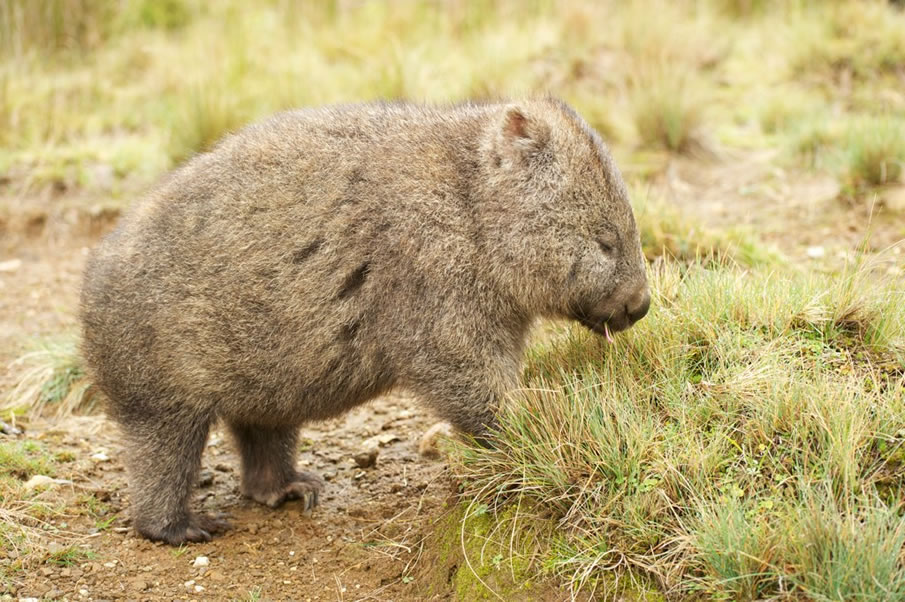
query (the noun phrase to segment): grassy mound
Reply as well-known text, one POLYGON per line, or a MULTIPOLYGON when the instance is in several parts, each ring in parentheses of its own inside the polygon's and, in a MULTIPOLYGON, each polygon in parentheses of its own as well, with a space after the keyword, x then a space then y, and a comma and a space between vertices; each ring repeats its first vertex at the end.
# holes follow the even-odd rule
POLYGON ((643 582, 655 582, 663 592, 731 599, 756 599, 784 595, 826 599, 888 600, 905 596, 905 520, 900 503, 905 487, 905 311, 899 302, 902 291, 880 281, 865 267, 837 277, 662 264, 653 275, 654 302, 651 314, 612 344, 570 326, 531 350, 523 392, 506 409, 500 445, 494 451, 459 449, 457 470, 474 505, 508 515, 517 507, 519 519, 508 521, 510 530, 554 528, 555 535, 518 552, 522 563, 527 558, 578 587, 614 594, 643 582))

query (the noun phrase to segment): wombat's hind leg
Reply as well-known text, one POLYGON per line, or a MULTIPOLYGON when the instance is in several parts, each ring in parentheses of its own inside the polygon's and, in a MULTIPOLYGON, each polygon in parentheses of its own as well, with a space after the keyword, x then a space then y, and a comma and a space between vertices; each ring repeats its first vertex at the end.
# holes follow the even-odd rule
POLYGON ((230 425, 242 458, 242 481, 241 490, 243 495, 272 508, 276 508, 288 500, 299 499, 303 501, 305 510, 309 510, 317 505, 320 492, 323 488, 325 482, 316 474, 296 470, 295 465, 297 449, 298 430, 294 427, 276 429, 242 425, 230 425))
POLYGON ((138 533, 149 539, 175 545, 184 543, 210 541, 211 534, 226 530, 229 525, 219 517, 193 514, 189 509, 189 500, 198 475, 201 457, 208 434, 211 418, 206 415, 197 415, 186 409, 168 408, 150 412, 147 407, 131 416, 121 416, 119 420, 127 440, 127 458, 133 506, 132 510, 133 526, 138 533))

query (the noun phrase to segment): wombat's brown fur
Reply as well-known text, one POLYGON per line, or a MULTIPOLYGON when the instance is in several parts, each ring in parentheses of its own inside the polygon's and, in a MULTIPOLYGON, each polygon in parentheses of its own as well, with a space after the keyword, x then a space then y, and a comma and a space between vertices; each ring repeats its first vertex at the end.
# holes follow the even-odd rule
POLYGON ((349 105, 282 113, 243 130, 178 169, 134 207, 89 259, 82 296, 83 353, 125 436, 136 530, 148 538, 172 543, 207 540, 222 522, 190 512, 188 503, 211 422, 220 418, 230 427, 242 454, 242 493, 273 508, 292 497, 314 506, 323 481, 295 468, 298 428, 305 422, 334 416, 397 387, 410 391, 460 429, 480 437, 494 422, 494 402, 517 385, 524 342, 531 322, 538 316, 571 317, 600 333, 625 329, 647 312, 649 297, 638 234, 622 178, 598 136, 566 104, 549 99, 514 103, 429 107, 404 103, 349 105))

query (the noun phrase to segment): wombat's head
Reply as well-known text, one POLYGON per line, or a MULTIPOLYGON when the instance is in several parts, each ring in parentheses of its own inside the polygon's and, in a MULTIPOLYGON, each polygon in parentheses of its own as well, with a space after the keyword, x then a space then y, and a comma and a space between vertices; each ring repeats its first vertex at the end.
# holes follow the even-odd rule
POLYGON ((598 135, 570 107, 554 99, 513 104, 503 108, 486 133, 481 151, 482 171, 487 175, 484 226, 496 251, 492 267, 499 277, 525 304, 529 312, 575 319, 596 332, 606 334, 627 328, 648 313, 650 298, 639 235, 624 182, 598 135))

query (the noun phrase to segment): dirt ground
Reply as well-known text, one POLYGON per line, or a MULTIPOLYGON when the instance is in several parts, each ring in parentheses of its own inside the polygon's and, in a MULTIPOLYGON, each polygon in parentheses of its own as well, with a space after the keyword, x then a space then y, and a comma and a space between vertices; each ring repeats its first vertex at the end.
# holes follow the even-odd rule
MULTIPOLYGON (((45 564, 26 575, 9 593, 20 598, 99 600, 107 599, 286 600, 416 600, 414 577, 424 538, 433 522, 441 518, 455 486, 443 461, 418 454, 419 439, 436 421, 412 399, 380 399, 339 419, 311 425, 302 430, 303 450, 298 458, 301 467, 319 472, 328 482, 319 507, 306 516, 297 501, 275 511, 246 500, 238 494, 238 460, 224 432, 215 429, 210 439, 195 503, 196 509, 228 513, 232 529, 212 542, 176 549, 133 537, 129 528, 126 482, 116 429, 101 415, 75 416, 63 419, 41 418, 22 424, 26 432, 16 438, 41 441, 56 456, 74 460, 62 463, 56 476, 73 483, 42 492, 38 499, 66 503, 65 519, 50 519, 51 535, 61 547, 77 543, 85 552, 69 566, 45 564), (375 447, 379 450, 375 465, 360 469, 353 456, 375 447), (78 510, 92 496, 105 507, 101 518, 78 510), (207 566, 194 566, 198 557, 207 557, 207 566)), ((10 392, 19 366, 9 365, 36 338, 74 330, 80 276, 86 253, 97 237, 78 235, 69 240, 58 234, 23 237, 6 247, 0 261, 17 261, 15 269, 0 273, 0 395, 10 392)))
MULTIPOLYGON (((22 434, 1 436, 37 440, 64 461, 56 476, 72 482, 43 492, 41 498, 66 504, 65 516, 50 519, 46 532, 59 547, 75 544, 83 551, 68 564, 39 564, 7 592, 13 599, 96 600, 405 600, 426 599, 421 576, 431 569, 425 550, 438 520, 448 511, 457 487, 444 460, 418 454, 419 438, 436 421, 412 399, 381 399, 340 419, 304 427, 300 466, 322 473, 328 484, 319 507, 308 517, 294 501, 275 511, 240 498, 238 491, 238 461, 222 429, 212 432, 194 505, 206 511, 229 513, 232 529, 209 543, 173 548, 139 539, 129 529, 126 483, 116 431, 101 415, 33 419, 22 434), (379 451, 375 466, 359 468, 353 456, 374 445, 379 451)), ((799 178, 775 171, 765 157, 751 156, 742 161, 700 162, 673 161, 659 183, 665 195, 687 212, 715 227, 744 224, 756 229, 794 258, 809 262, 852 252, 864 238, 865 210, 838 201, 832 183, 812 176, 799 178)), ((0 328, 0 366, 0 396, 6 396, 20 368, 10 364, 34 338, 74 331, 80 274, 88 248, 113 221, 84 227, 53 228, 53 215, 46 224, 15 230, 7 227, 0 254, 0 328)), ((905 238, 905 218, 885 211, 875 222, 877 248, 905 238)), ((903 254, 894 254, 889 269, 901 271, 903 254)), ((453 599, 451 590, 431 599, 453 599)))

